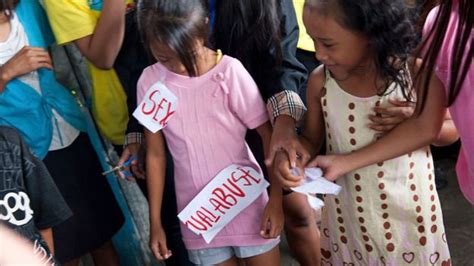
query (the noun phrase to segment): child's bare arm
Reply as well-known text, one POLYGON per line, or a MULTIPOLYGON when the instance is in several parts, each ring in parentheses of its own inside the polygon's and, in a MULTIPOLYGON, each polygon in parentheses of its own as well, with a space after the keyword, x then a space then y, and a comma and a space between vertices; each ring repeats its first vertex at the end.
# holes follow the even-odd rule
POLYGON ((51 59, 48 52, 42 48, 25 46, 2 66, 0 68, 0 93, 2 93, 6 86, 8 82, 20 76, 34 71, 40 68, 46 68, 51 69, 53 68, 51 59))
POLYGON ((165 233, 163 229, 161 218, 161 212, 164 186, 165 182, 165 175, 166 159, 164 139, 161 132, 153 133, 145 129, 146 146, 147 146, 146 164, 147 168, 146 170, 150 219, 150 225, 151 229, 150 236, 150 247, 157 259, 162 260, 167 259, 171 254, 167 247, 165 233))
MULTIPOLYGON (((267 167, 270 182, 271 186, 270 185, 269 201, 265 209, 263 216, 261 228, 261 233, 262 237, 267 238, 275 238, 279 236, 283 227, 284 222, 282 206, 282 189, 281 185, 275 177, 272 167, 267 167)), ((262 140, 264 151, 265 157, 269 154, 270 144, 272 134, 272 130, 270 122, 267 122, 257 128, 256 129, 260 136, 262 140)))
MULTIPOLYGON (((308 165, 310 166, 318 166, 324 169, 326 179, 334 180, 345 173, 379 162, 394 158, 430 144, 437 139, 444 120, 446 96, 442 84, 436 76, 432 75, 430 78, 430 87, 428 91, 425 107, 422 112, 418 115, 413 116, 401 123, 379 140, 361 149, 349 154, 339 155, 319 156, 308 165)), ((421 86, 423 78, 416 85, 421 86)))
POLYGON ((307 96, 308 109, 305 118, 304 128, 301 140, 306 148, 310 153, 313 158, 319 151, 323 142, 325 131, 323 112, 323 107, 321 103, 321 99, 326 93, 324 86, 325 79, 324 66, 320 66, 312 72, 308 81, 307 96))
MULTIPOLYGON (((304 147, 309 153, 312 158, 319 152, 324 137, 325 131, 323 113, 321 103, 321 97, 325 95, 324 86, 325 77, 324 68, 321 66, 311 73, 308 81, 307 98, 307 107, 308 109, 305 116, 305 123, 303 133, 300 140, 304 147)), ((300 168, 300 172, 298 176, 294 176, 290 171, 292 167, 289 163, 288 156, 285 152, 281 151, 276 156, 274 165, 275 173, 284 187, 293 187, 298 186, 303 179, 303 169, 306 164, 311 158, 307 158, 303 156, 299 159, 297 167, 300 168)))
POLYGON ((459 138, 459 134, 455 126, 450 113, 449 110, 446 113, 443 124, 442 128, 439 135, 436 140, 432 143, 435 146, 447 146, 452 144, 458 140, 459 138))
MULTIPOLYGON (((412 102, 393 100, 389 100, 393 107, 374 107, 374 111, 380 116, 372 115, 368 117, 372 122, 369 127, 383 134, 385 134, 404 121, 412 116, 415 110, 416 103, 412 102)), ((446 146, 453 143, 459 139, 459 136, 450 114, 447 110, 444 120, 439 136, 432 144, 435 146, 446 146)))
POLYGON ((102 69, 108 69, 112 68, 123 42, 125 26, 125 10, 126 8, 124 0, 104 0, 102 11, 94 32, 92 35, 86 36, 75 41, 76 45, 82 54, 95 66, 102 69))
POLYGON ((39 230, 40 233, 43 239, 46 243, 47 244, 50 251, 53 256, 55 253, 53 237, 53 233, 52 228, 46 228, 48 229, 43 229, 39 230))

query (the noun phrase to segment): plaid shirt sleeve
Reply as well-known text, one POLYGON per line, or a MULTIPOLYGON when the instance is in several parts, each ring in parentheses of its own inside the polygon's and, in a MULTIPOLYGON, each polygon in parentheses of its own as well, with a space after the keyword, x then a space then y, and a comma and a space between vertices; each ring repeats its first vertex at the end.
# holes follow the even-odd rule
POLYGON ((293 91, 289 90, 285 90, 269 98, 267 105, 267 110, 271 119, 272 125, 278 116, 283 115, 287 115, 293 118, 297 123, 301 121, 307 109, 306 108, 303 102, 297 93, 293 91))
POLYGON ((144 137, 143 133, 137 132, 131 132, 126 135, 124 144, 123 146, 125 147, 130 144, 141 144, 143 143, 143 139, 144 137))

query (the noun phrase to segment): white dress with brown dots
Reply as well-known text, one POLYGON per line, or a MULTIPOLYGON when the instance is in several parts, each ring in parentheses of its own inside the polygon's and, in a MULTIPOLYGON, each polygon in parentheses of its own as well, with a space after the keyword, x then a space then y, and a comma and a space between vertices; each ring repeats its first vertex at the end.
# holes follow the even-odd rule
MULTIPOLYGON (((437 191, 435 187, 433 162, 429 148, 423 148, 392 160, 386 161, 357 170, 339 178, 336 182, 344 188, 338 196, 325 196, 321 229, 322 265, 450 265, 450 258, 437 191)), ((373 113, 372 107, 377 106, 389 106, 388 98, 403 99, 401 88, 392 86, 388 95, 363 98, 354 96, 341 89, 333 78, 326 72, 325 94, 321 100, 326 128, 327 154, 344 154, 361 148, 375 141, 377 132, 368 128, 369 121, 368 115, 373 113)))

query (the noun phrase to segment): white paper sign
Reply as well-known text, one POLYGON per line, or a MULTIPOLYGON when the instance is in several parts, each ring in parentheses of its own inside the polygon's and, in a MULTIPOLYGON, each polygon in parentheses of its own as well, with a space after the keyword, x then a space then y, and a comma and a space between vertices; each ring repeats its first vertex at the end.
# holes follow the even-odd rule
POLYGON ((138 106, 134 112, 133 115, 139 122, 149 130, 154 133, 164 128, 177 109, 177 103, 178 99, 163 83, 157 82, 150 87, 144 97, 142 101, 138 106))
MULTIPOLYGON (((319 208, 325 205, 323 202, 314 195, 317 194, 329 194, 338 195, 341 190, 341 186, 329 181, 323 177, 323 171, 319 168, 305 168, 305 179, 301 185, 292 189, 293 191, 307 195, 310 206, 314 208, 319 208)), ((299 175, 297 168, 291 169, 291 173, 296 176, 299 175)))
POLYGON ((210 243, 212 240, 232 219, 253 202, 265 191, 269 184, 259 173, 252 168, 235 165, 231 165, 220 172, 212 180, 178 215, 179 219, 193 232, 203 237, 206 243, 210 243))

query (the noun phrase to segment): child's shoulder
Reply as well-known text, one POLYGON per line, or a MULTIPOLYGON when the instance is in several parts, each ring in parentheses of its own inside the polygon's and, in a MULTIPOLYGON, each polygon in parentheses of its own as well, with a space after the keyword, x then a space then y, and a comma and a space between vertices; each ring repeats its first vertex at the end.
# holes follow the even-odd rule
POLYGON ((312 96, 321 97, 323 92, 323 89, 325 85, 326 77, 324 65, 320 65, 320 66, 313 70, 310 74, 308 80, 308 85, 307 92, 308 96, 312 96))

